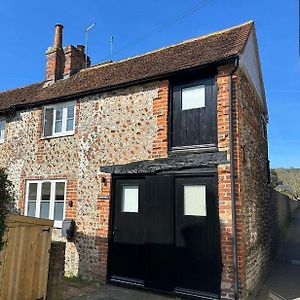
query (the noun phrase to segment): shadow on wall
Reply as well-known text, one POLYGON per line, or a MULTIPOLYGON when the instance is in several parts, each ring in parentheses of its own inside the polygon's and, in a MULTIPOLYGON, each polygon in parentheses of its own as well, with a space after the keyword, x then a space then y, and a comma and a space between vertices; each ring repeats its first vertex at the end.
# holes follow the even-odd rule
POLYGON ((78 256, 78 262, 77 271, 80 278, 92 281, 100 281, 102 282, 106 280, 107 263, 108 243, 108 238, 103 238, 95 236, 91 236, 85 235, 79 232, 75 232, 75 238, 67 240, 70 242, 73 242, 75 247, 72 250, 76 252, 78 256))
POLYGON ((271 208, 270 206, 271 212, 270 236, 271 248, 271 253, 272 257, 274 257, 278 248, 280 239, 282 238, 284 234, 287 229, 288 225, 292 218, 297 208, 300 208, 300 200, 293 199, 287 195, 280 192, 273 188, 270 189, 271 201, 271 208))

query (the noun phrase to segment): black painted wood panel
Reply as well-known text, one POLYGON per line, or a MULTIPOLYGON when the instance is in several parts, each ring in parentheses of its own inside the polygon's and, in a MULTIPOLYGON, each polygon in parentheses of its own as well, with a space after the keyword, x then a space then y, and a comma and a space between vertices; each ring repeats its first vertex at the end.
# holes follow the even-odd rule
POLYGON ((200 147, 204 145, 215 146, 217 142, 216 131, 217 122, 216 99, 215 77, 210 77, 212 78, 198 80, 194 80, 187 82, 174 83, 171 108, 172 106, 172 125, 171 142, 172 148, 190 146, 200 147), (205 107, 197 108, 186 110, 182 110, 182 89, 198 85, 205 85, 205 107))

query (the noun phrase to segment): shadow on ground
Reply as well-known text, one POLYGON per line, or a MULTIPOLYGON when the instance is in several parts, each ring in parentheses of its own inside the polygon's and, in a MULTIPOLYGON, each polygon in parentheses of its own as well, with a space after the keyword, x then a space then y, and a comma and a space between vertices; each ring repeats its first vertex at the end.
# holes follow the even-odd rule
POLYGON ((291 223, 284 239, 280 244, 279 251, 275 258, 269 274, 260 291, 260 294, 252 299, 261 300, 278 300, 282 299, 287 300, 291 300, 300 299, 300 210, 298 209, 291 223))
MULTIPOLYGON (((130 300, 161 300, 176 299, 165 296, 137 290, 124 288, 106 284, 99 287, 94 288, 88 291, 86 286, 86 290, 82 289, 79 292, 77 289, 77 296, 73 296, 69 297, 65 294, 64 300, 130 300)), ((180 298, 175 298, 178 299, 180 298)))

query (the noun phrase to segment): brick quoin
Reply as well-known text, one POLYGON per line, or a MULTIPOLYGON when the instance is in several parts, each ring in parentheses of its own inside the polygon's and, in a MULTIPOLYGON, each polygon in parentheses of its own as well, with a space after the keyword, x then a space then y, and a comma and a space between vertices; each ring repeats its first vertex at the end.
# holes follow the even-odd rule
POLYGON ((157 121, 157 135, 153 142, 152 158, 164 158, 168 156, 168 114, 169 92, 169 83, 166 79, 160 83, 160 87, 158 93, 158 97, 153 100, 153 114, 157 121))
MULTIPOLYGON (((265 271, 268 259, 267 225, 265 225, 268 221, 266 217, 261 217, 268 215, 268 195, 266 167, 267 163, 267 141, 262 136, 261 120, 262 110, 256 93, 253 86, 244 74, 239 68, 232 76, 233 121, 234 145, 234 165, 236 209, 237 250, 239 287, 240 299, 245 299, 258 283, 265 271), (261 216, 260 222, 254 224, 262 224, 256 230, 261 238, 260 243, 256 243, 256 251, 249 244, 251 231, 248 219, 258 218, 254 214, 261 216), (252 259, 256 260, 254 255, 263 256, 262 260, 257 262, 254 268, 250 267, 252 259), (253 206, 250 201, 259 208, 257 212, 253 212, 253 206), (251 176, 250 170, 258 170, 251 176), (257 270, 252 274, 251 269, 257 270), (248 142, 250 136, 252 141, 248 142)), ((218 166, 218 181, 219 213, 221 232, 221 247, 223 268, 221 290, 221 299, 233 299, 234 283, 232 236, 232 214, 231 191, 230 163, 218 166)), ((218 69, 217 82, 218 88, 217 109, 218 146, 220 151, 226 151, 228 160, 230 162, 229 141, 229 87, 230 75, 234 66, 227 65, 218 69)))
MULTIPOLYGON (((218 186, 219 208, 219 214, 221 234, 221 249, 223 267, 221 289, 221 295, 223 299, 233 299, 234 295, 234 280, 233 257, 232 234, 232 213, 230 163, 218 166, 218 186)), ((244 251, 243 238, 242 240, 243 228, 241 210, 242 205, 241 198, 241 184, 239 176, 240 168, 240 153, 239 149, 237 107, 237 99, 235 91, 236 83, 236 75, 233 73, 232 80, 233 120, 234 131, 235 177, 236 209, 237 235, 239 281, 241 294, 242 294, 244 289, 243 284, 245 280, 244 251)), ((217 82, 218 89, 217 102, 217 118, 218 146, 220 151, 226 151, 228 160, 230 161, 230 132, 229 119, 230 75, 233 69, 233 65, 227 65, 218 69, 217 82)))

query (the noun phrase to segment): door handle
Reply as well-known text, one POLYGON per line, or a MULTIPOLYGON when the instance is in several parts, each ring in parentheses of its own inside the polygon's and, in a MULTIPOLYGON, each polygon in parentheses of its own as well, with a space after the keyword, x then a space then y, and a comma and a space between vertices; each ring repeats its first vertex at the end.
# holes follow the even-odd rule
POLYGON ((119 232, 119 228, 113 228, 113 235, 117 232, 119 232))

